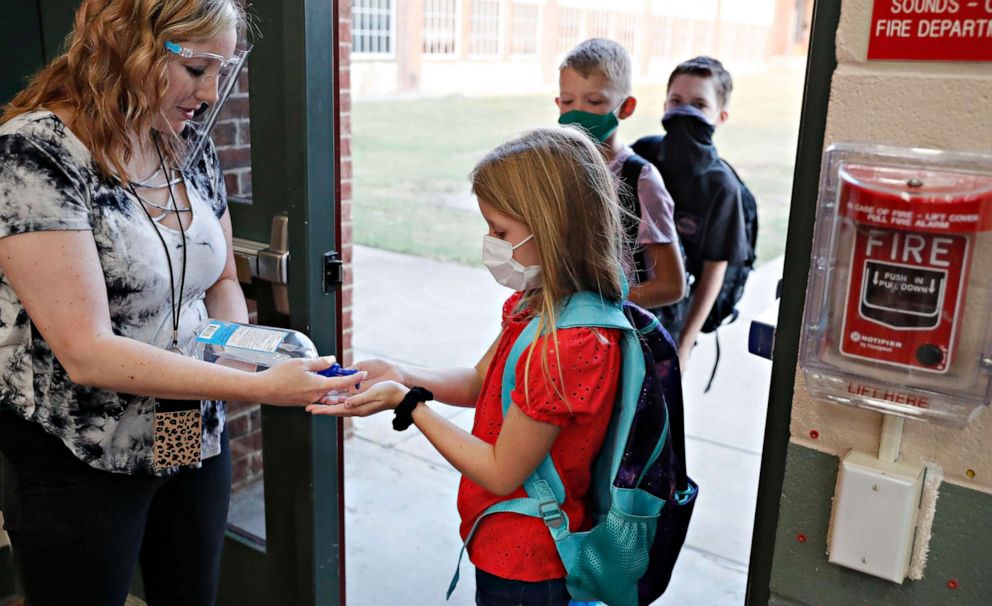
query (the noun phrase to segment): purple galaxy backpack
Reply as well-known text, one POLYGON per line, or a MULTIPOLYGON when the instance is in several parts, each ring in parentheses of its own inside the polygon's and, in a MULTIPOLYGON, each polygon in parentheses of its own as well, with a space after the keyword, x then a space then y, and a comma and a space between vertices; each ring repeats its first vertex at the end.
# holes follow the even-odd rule
POLYGON ((666 589, 685 538, 699 488, 687 475, 686 466, 683 405, 678 351, 673 339, 661 325, 655 315, 627 301, 624 305, 624 313, 639 334, 646 367, 645 379, 632 430, 615 485, 632 487, 651 454, 648 449, 657 442, 658 428, 664 426, 667 416, 668 434, 663 443, 662 453, 643 475, 639 488, 666 500, 666 504, 659 517, 654 541, 651 547, 647 570, 638 582, 639 604, 646 605, 657 599, 666 589))

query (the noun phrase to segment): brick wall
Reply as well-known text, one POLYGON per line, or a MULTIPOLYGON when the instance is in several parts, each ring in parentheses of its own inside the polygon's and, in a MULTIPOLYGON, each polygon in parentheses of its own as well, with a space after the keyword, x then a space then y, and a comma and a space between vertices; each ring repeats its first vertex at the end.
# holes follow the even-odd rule
POLYGON ((248 83, 248 68, 244 67, 237 85, 224 106, 212 134, 225 174, 228 195, 235 197, 247 197, 251 195, 251 170, 248 83))
MULTIPOLYGON (((338 3, 339 17, 339 74, 340 96, 339 101, 340 165, 336 167, 341 180, 338 198, 341 227, 339 249, 345 264, 343 286, 339 303, 341 310, 341 338, 343 350, 340 355, 345 365, 352 363, 351 336, 352 275, 351 271, 352 241, 351 203, 352 193, 350 76, 351 22, 351 0, 343 0, 338 3)), ((236 88, 228 99, 213 133, 213 138, 224 170, 227 190, 233 204, 240 197, 250 197, 252 192, 248 84, 248 67, 242 73, 236 88)), ((228 407, 228 430, 231 443, 233 489, 237 490, 260 479, 262 475, 262 452, 260 408, 258 404, 231 402, 228 407)))
POLYGON ((343 284, 339 304, 341 308, 341 356, 343 365, 349 366, 353 362, 352 341, 352 303, 353 299, 352 256, 353 224, 351 214, 353 173, 352 169, 351 134, 351 48, 352 41, 351 28, 351 0, 338 0, 339 36, 339 65, 338 74, 339 94, 338 105, 339 109, 340 163, 338 170, 340 186, 338 198, 340 218, 340 251, 344 264, 343 284))
POLYGON ((262 441, 260 410, 260 405, 255 403, 237 402, 229 402, 227 406, 227 428, 229 436, 232 461, 232 490, 236 491, 261 479, 263 470, 262 441))

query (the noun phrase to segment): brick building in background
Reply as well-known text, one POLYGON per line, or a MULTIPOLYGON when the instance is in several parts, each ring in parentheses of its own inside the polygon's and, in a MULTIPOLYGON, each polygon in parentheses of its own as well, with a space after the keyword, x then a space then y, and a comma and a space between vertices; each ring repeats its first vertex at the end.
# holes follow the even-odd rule
MULTIPOLYGON (((761 63, 771 56, 805 51, 812 0, 698 0, 688 3, 677 0, 615 0, 605 7, 602 0, 338 0, 339 87, 340 183, 338 206, 341 218, 340 252, 345 264, 341 299, 343 363, 352 363, 352 221, 351 104, 353 87, 356 96, 467 94, 509 94, 553 85, 561 55, 582 39, 597 36, 613 38, 629 48, 635 64, 635 80, 663 76, 679 60, 701 53, 721 54, 736 63, 761 63)), ((231 204, 250 200, 252 191, 247 67, 213 134, 224 170, 231 204)), ((235 403, 229 407, 229 431, 233 460, 234 490, 244 487, 262 477, 260 412, 258 405, 235 403)))
POLYGON ((601 37, 616 40, 631 52, 635 82, 663 83, 676 63, 702 53, 728 60, 732 70, 763 63, 771 56, 805 52, 813 0, 613 0, 607 3, 600 0, 351 0, 353 44, 353 92, 356 98, 403 95, 500 95, 544 91, 557 83, 557 67, 564 53, 586 38, 601 37))

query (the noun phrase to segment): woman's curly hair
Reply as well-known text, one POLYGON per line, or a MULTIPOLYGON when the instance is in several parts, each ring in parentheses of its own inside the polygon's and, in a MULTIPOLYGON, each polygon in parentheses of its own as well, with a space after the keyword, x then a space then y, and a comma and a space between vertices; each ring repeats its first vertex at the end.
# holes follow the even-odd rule
MULTIPOLYGON (((98 172, 104 177, 115 175, 126 181, 131 180, 125 168, 135 151, 136 136, 150 132, 154 121, 161 113, 161 101, 168 87, 167 65, 169 54, 164 48, 165 41, 184 42, 205 40, 233 30, 242 39, 248 26, 243 0, 83 0, 75 15, 74 26, 65 42, 65 51, 34 76, 28 86, 11 101, 0 118, 0 125, 19 115, 42 108, 51 109, 66 108, 73 113, 71 130, 89 149, 98 172)), ((181 145, 174 137, 162 137, 162 152, 174 163, 178 163, 181 145)))

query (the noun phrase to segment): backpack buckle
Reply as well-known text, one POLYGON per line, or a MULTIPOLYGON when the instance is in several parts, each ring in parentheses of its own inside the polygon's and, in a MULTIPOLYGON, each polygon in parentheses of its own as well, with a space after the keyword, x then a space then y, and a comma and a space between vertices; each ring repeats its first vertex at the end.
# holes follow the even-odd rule
POLYGON ((547 500, 539 502, 539 512, 545 523, 549 528, 556 529, 562 526, 564 519, 559 504, 554 500, 547 500))

